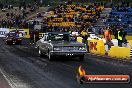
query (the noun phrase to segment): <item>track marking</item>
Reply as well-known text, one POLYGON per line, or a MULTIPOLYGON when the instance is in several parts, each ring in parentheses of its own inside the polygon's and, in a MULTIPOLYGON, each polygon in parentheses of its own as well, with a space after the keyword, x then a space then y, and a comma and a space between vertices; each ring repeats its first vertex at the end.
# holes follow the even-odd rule
POLYGON ((31 88, 31 86, 23 82, 19 82, 18 80, 12 79, 0 68, 0 72, 8 83, 11 88, 31 88), (13 80, 14 80, 14 81, 13 82, 13 80), (15 83, 15 81, 16 81, 16 82, 15 83))
POLYGON ((16 84, 10 79, 9 78, 4 72, 4 70, 3 72, 1 68, 0 67, 0 72, 4 77, 8 83, 11 88, 16 88, 16 84))

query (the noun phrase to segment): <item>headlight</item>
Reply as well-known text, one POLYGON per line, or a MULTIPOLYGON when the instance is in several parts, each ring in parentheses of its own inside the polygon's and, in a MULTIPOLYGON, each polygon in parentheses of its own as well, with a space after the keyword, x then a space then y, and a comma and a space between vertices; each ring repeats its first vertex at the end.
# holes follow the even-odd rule
POLYGON ((54 47, 54 51, 60 51, 63 50, 59 47, 54 47))

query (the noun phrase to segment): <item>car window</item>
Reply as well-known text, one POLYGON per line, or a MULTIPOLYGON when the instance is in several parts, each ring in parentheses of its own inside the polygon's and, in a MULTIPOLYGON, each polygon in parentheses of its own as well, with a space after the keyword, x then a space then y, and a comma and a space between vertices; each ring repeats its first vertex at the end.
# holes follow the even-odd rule
POLYGON ((44 36, 44 41, 47 41, 47 35, 44 36))
POLYGON ((18 37, 19 35, 14 32, 11 32, 7 34, 6 37, 18 37))
POLYGON ((15 33, 10 33, 9 32, 8 37, 15 37, 15 33))
POLYGON ((48 38, 49 37, 48 39, 52 41, 69 41, 70 39, 70 38, 69 34, 49 34, 48 38))

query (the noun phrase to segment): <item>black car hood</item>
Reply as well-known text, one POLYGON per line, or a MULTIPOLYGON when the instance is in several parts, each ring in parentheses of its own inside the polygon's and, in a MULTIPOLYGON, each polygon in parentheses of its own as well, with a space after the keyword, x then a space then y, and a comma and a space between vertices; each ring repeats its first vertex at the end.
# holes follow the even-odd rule
POLYGON ((76 42, 72 41, 71 42, 65 41, 51 41, 50 43, 54 46, 84 46, 84 43, 80 43, 75 41, 76 42))

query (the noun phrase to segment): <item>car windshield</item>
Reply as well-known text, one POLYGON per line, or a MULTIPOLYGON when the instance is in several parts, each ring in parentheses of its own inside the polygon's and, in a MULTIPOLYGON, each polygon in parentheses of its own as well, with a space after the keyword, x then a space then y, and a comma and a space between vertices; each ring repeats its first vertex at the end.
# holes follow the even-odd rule
POLYGON ((69 41, 70 39, 70 35, 68 34, 49 34, 49 40, 54 41, 69 41))
POLYGON ((5 36, 11 37, 15 37, 17 35, 14 33, 9 33, 5 36))

